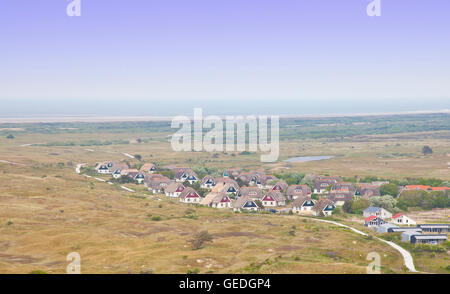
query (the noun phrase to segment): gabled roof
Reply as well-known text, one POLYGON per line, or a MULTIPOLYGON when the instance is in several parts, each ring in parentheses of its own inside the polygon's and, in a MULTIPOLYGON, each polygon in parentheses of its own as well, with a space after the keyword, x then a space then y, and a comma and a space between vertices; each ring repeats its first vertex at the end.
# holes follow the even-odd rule
POLYGON ((311 190, 309 186, 305 185, 291 185, 287 188, 286 195, 291 196, 296 196, 294 195, 301 196, 306 196, 311 193, 311 190))
POLYGON ((242 196, 248 196, 254 199, 259 198, 257 199, 261 199, 263 195, 262 196, 262 192, 259 188, 255 187, 243 187, 239 189, 239 194, 242 198, 242 196))
POLYGON ((253 198, 246 196, 242 196, 244 197, 241 197, 234 202, 233 205, 234 208, 241 208, 248 202, 252 202, 256 205, 252 199, 253 198))
POLYGON ((369 198, 375 196, 381 196, 381 194, 378 187, 376 186, 370 185, 372 186, 366 185, 368 186, 359 186, 356 190, 362 198, 369 198))
POLYGON ((208 180, 210 180, 214 183, 216 183, 216 180, 210 175, 206 175, 206 177, 205 175, 201 181, 201 184, 205 184, 208 180))
POLYGON ((333 190, 335 191, 330 191, 328 195, 327 194, 327 198, 333 201, 348 201, 352 200, 353 196, 353 193, 349 191, 345 190, 333 190))
POLYGON ((349 191, 354 193, 356 190, 355 185, 354 187, 353 183, 347 182, 340 182, 332 184, 332 189, 331 187, 332 192, 334 190, 342 191, 344 190, 349 191))
POLYGON ((377 212, 382 208, 376 207, 371 206, 364 210, 365 213, 375 213, 377 212))
POLYGON ((217 193, 224 192, 228 192, 228 191, 232 186, 237 191, 235 192, 239 191, 239 185, 233 180, 229 181, 225 181, 227 182, 221 181, 216 181, 216 184, 212 190, 212 192, 217 193))
POLYGON ((177 192, 177 190, 185 189, 184 185, 182 183, 171 181, 165 188, 164 186, 164 191, 167 193, 173 193, 177 192))
POLYGON ((155 174, 151 175, 146 173, 144 181, 147 187, 157 190, 161 189, 165 187, 171 183, 172 181, 168 178, 159 174, 155 174))
POLYGON ((288 188, 288 184, 283 180, 277 182, 273 185, 272 189, 275 189, 277 187, 281 188, 281 190, 286 190, 284 189, 288 188))
POLYGON ((212 203, 229 202, 231 201, 227 194, 222 192, 220 193, 216 193, 212 192, 208 194, 201 200, 200 204, 205 205, 211 205, 212 203))
POLYGON ((140 169, 141 172, 148 172, 155 168, 156 166, 152 163, 145 163, 140 169))
POLYGON ((369 222, 378 218, 377 216, 373 215, 370 216, 366 218, 365 219, 366 222, 369 222))
POLYGON ((181 192, 180 197, 181 199, 188 198, 196 198, 200 197, 196 191, 192 188, 191 187, 187 187, 181 192))
POLYGON ((322 213, 325 208, 329 205, 335 206, 334 205, 334 204, 331 200, 327 199, 322 199, 318 201, 317 201, 312 209, 314 211, 318 213, 322 213))
POLYGON ((315 204, 316 201, 310 197, 306 196, 303 196, 296 199, 292 202, 292 207, 299 208, 301 208, 306 201, 311 201, 315 204))
POLYGON ((231 202, 231 201, 227 194, 225 193, 221 193, 217 194, 212 200, 211 203, 226 203, 231 202))
POLYGON ((239 189, 239 185, 238 185, 237 181, 233 180, 234 179, 224 177, 220 177, 220 178, 215 179, 215 183, 217 184, 219 183, 223 183, 224 185, 228 183, 234 184, 233 185, 237 188, 235 189, 239 189))
POLYGON ((402 213, 399 213, 395 214, 393 217, 392 215, 392 219, 395 219, 400 217, 404 215, 402 213))
POLYGON ((281 202, 286 201, 286 199, 281 192, 277 191, 269 191, 263 198, 264 201, 267 198, 265 197, 269 197, 273 199, 277 202, 281 202))

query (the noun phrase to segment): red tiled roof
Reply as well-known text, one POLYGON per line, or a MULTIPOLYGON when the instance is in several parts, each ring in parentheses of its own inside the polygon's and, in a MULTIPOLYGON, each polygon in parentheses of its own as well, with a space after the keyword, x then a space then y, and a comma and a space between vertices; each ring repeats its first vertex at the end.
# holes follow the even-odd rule
POLYGON ((431 188, 430 186, 420 185, 407 185, 406 188, 407 189, 409 190, 414 189, 427 190, 431 188))
POLYGON ((370 216, 366 218, 365 219, 366 223, 367 222, 371 221, 377 218, 377 216, 373 215, 370 216))
POLYGON ((430 188, 434 191, 441 191, 450 190, 450 187, 432 187, 430 188))
POLYGON ((400 213, 398 213, 396 214, 391 218, 393 219, 397 218, 403 215, 400 213))

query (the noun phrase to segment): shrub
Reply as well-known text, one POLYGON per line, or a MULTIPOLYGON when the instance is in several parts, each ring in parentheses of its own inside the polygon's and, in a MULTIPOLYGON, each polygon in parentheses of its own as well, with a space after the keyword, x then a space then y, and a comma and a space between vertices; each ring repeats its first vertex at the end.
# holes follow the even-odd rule
POLYGON ((393 183, 391 183, 387 184, 381 185, 379 189, 382 196, 386 195, 390 195, 397 196, 399 191, 398 187, 397 185, 393 183))
POLYGON ((189 240, 188 242, 190 243, 193 250, 197 250, 203 248, 203 246, 207 243, 211 243, 213 239, 213 236, 207 231, 201 231, 193 236, 193 239, 189 240))
POLYGON ((439 253, 443 253, 446 252, 446 248, 440 245, 421 244, 418 244, 413 247, 413 251, 416 253, 425 252, 439 253))
POLYGON ((433 152, 431 148, 432 147, 427 146, 423 146, 422 151, 423 154, 425 155, 432 154, 433 152))
POLYGON ((150 219, 153 221, 160 221, 163 219, 159 216, 154 216, 150 219))
POLYGON ((369 208, 370 203, 368 200, 364 199, 357 199, 359 200, 354 200, 346 201, 343 206, 342 209, 347 213, 358 214, 362 214, 363 210, 365 210, 368 206, 369 208))
POLYGON ((35 270, 33 271, 32 271, 28 274, 49 274, 47 272, 40 270, 35 270))
POLYGON ((189 271, 188 269, 186 273, 189 274, 199 274, 200 272, 201 271, 197 268, 195 268, 191 270, 189 268, 189 271))

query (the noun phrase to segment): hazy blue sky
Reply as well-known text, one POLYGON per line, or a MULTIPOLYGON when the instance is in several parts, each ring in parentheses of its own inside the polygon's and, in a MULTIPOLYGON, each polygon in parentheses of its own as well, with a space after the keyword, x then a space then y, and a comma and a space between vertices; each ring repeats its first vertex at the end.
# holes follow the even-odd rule
POLYGON ((66 16, 67 0, 1 0, 0 7, 0 114, 56 113, 61 114, 170 114, 203 105, 211 112, 233 111, 237 107, 246 112, 314 113, 392 111, 450 108, 450 0, 382 0, 382 17, 370 17, 365 13, 368 0, 81 0, 81 17, 66 16))

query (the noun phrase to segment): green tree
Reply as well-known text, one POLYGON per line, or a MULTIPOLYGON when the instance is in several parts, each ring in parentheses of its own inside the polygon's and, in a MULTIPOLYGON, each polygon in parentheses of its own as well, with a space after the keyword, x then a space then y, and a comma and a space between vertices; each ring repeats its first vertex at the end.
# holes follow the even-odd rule
POLYGON ((393 197, 389 195, 384 195, 386 196, 376 196, 372 197, 369 199, 371 207, 372 206, 381 207, 388 210, 393 211, 397 204, 397 200, 393 197))
POLYGON ((395 197, 398 195, 399 190, 397 185, 393 183, 388 183, 390 184, 385 184, 380 186, 380 193, 382 196, 385 195, 391 195, 395 197))
POLYGON ((158 173, 170 179, 174 179, 174 172, 172 170, 164 169, 163 170, 159 170, 158 173))
POLYGON ((354 200, 346 201, 343 206, 342 209, 344 212, 354 214, 362 214, 362 213, 366 208, 370 206, 370 202, 368 200, 364 199, 357 199, 359 200, 354 200))

